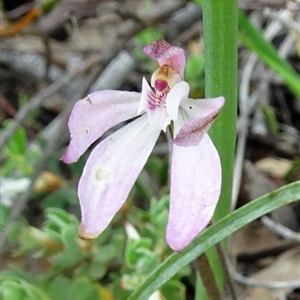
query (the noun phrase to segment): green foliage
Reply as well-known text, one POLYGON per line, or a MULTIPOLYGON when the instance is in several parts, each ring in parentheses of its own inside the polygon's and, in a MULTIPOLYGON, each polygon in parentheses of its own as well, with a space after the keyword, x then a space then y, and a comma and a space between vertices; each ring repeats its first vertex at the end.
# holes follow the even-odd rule
POLYGON ((43 12, 47 14, 48 13, 58 4, 62 1, 60 0, 43 0, 41 3, 41 5, 43 12))
POLYGON ((138 49, 134 49, 134 53, 141 63, 144 63, 147 67, 148 71, 152 73, 158 67, 156 61, 150 58, 143 53, 142 48, 156 40, 163 39, 164 35, 161 31, 157 29, 152 27, 148 27, 137 34, 136 38, 139 43, 140 43, 141 47, 138 49))
POLYGON ((19 270, 14 270, 10 271, 6 271, 1 277, 0 283, 1 289, 1 295, 3 300, 18 300, 22 299, 39 300, 61 300, 65 299, 80 300, 100 299, 101 291, 101 286, 96 283, 92 283, 87 277, 77 277, 76 279, 72 280, 65 276, 59 275, 54 279, 46 284, 41 280, 34 280, 26 274, 19 270))
POLYGON ((164 39, 163 38, 163 33, 159 30, 155 28, 151 27, 149 27, 139 32, 136 37, 140 43, 144 46, 148 45, 156 40, 164 39))
POLYGON ((1 233, 4 228, 9 217, 10 213, 10 208, 2 204, 0 204, 0 231, 1 233))
MULTIPOLYGON (((25 128, 19 127, 15 132, 5 147, 1 151, 2 157, 4 161, 1 167, 1 176, 21 175, 26 176, 30 175, 32 172, 34 163, 39 159, 40 155, 39 151, 35 148, 27 149, 28 145, 25 128)), ((5 121, 3 125, 6 129, 9 125, 10 121, 5 121)))
POLYGON ((167 156, 163 159, 153 155, 151 156, 150 156, 145 166, 145 170, 148 171, 149 175, 155 180, 160 187, 165 187, 168 183, 168 175, 169 161, 169 157, 167 156))
POLYGON ((279 131, 279 127, 278 122, 276 118, 276 116, 274 112, 270 106, 268 105, 264 105, 262 108, 263 113, 265 117, 266 124, 271 134, 276 135, 279 131))
POLYGON ((187 57, 185 72, 185 79, 190 85, 190 97, 195 99, 196 98, 204 98, 204 85, 205 87, 204 78, 204 57, 198 54, 193 53, 187 57))
POLYGON ((185 299, 185 292, 186 288, 185 285, 178 281, 174 280, 169 280, 168 282, 161 287, 161 292, 164 296, 167 299, 178 300, 185 299))
POLYGON ((73 281, 68 278, 64 276, 58 276, 49 284, 49 294, 51 299, 60 300, 70 299, 75 300, 81 300, 100 299, 100 289, 101 289, 100 285, 91 282, 88 278, 84 277, 78 277, 73 281))
POLYGON ((12 270, 3 272, 0 279, 0 283, 1 299, 6 300, 17 300, 21 299, 40 300, 51 300, 43 290, 39 282, 30 277, 26 274, 20 270, 12 270))
POLYGON ((72 187, 68 186, 62 186, 61 188, 56 190, 51 193, 47 193, 43 199, 42 203, 41 201, 41 206, 45 209, 52 207, 64 208, 67 204, 72 204, 76 208, 78 208, 78 198, 76 189, 72 187))
POLYGON ((285 176, 285 180, 288 182, 292 182, 300 178, 300 157, 296 158, 291 167, 288 171, 285 176))
POLYGON ((208 297, 207 292, 206 294, 206 289, 202 281, 201 275, 200 274, 198 270, 196 275, 195 290, 195 295, 194 299, 197 300, 209 300, 208 297))
MULTIPOLYGON (((18 100, 18 104, 20 108, 26 105, 30 100, 30 95, 22 93, 19 96, 18 100)), ((34 110, 28 113, 26 118, 27 122, 35 122, 35 120, 38 114, 38 111, 34 110)))
MULTIPOLYGON (((79 223, 77 218, 60 208, 48 207, 45 211, 45 221, 40 229, 29 225, 25 220, 19 220, 10 225, 8 239, 14 250, 14 256, 23 257, 31 255, 39 262, 47 261, 51 262, 46 271, 39 275, 34 277, 18 269, 4 271, 1 287, 9 297, 28 297, 53 300, 66 299, 84 300, 89 299, 100 299, 101 295, 106 295, 103 299, 127 299, 130 293, 143 283, 151 273, 160 265, 164 258, 172 253, 165 242, 165 229, 168 212, 168 198, 165 194, 160 200, 151 198, 149 212, 132 207, 127 213, 128 219, 134 222, 130 225, 137 238, 132 238, 132 234, 128 231, 127 237, 123 225, 118 222, 120 216, 116 219, 117 223, 113 223, 114 229, 108 227, 97 239, 84 241, 76 237, 79 223), (105 278, 106 285, 97 283, 105 278)), ((180 281, 182 277, 192 276, 188 266, 184 268, 162 287, 160 293, 169 299, 185 299, 185 287, 180 281)))

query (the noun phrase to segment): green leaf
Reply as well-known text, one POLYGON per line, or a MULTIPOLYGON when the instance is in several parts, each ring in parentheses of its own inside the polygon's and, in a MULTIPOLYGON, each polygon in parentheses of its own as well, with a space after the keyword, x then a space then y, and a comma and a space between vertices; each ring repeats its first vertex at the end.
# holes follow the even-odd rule
POLYGON ((25 281, 34 285, 35 283, 36 285, 36 280, 28 274, 23 270, 13 265, 12 265, 10 269, 3 271, 2 271, 0 280, 1 284, 4 282, 9 282, 14 281, 18 282, 25 281))
POLYGON ((64 230, 62 234, 62 239, 64 243, 65 247, 63 251, 55 260, 55 265, 61 268, 67 268, 75 266, 75 265, 81 261, 83 257, 83 253, 79 245, 77 235, 77 228, 72 225, 68 225, 64 230))
POLYGON ((151 27, 149 27, 138 33, 136 37, 143 45, 147 45, 151 43, 156 40, 159 40, 163 38, 163 34, 159 29, 151 27))
POLYGON ((276 209, 281 206, 288 204, 297 200, 300 198, 300 181, 297 181, 258 198, 228 215, 210 227, 206 229, 184 250, 180 253, 176 253, 170 256, 153 272, 149 276, 145 282, 143 282, 127 300, 142 300, 146 299, 177 273, 186 265, 195 259, 201 254, 208 250, 212 246, 226 238, 234 232, 256 219, 276 209))
POLYGON ((20 283, 12 281, 3 281, 5 282, 1 282, 1 299, 6 300, 6 299, 13 300, 17 300, 24 299, 26 295, 26 293, 20 283))
POLYGON ((166 299, 179 300, 183 300, 187 297, 185 297, 185 292, 186 288, 184 284, 179 281, 175 280, 170 280, 165 285, 164 284, 160 290, 163 295, 164 295, 166 299))
POLYGON ((31 278, 27 281, 26 275, 24 276, 21 271, 19 273, 17 269, 16 272, 6 272, 2 275, 0 283, 1 299, 6 300, 17 300, 21 299, 40 300, 51 300, 44 292, 39 286, 38 283, 34 282, 31 278), (21 275, 19 278, 19 274, 21 275))
POLYGON ((285 176, 285 180, 289 182, 291 182, 295 180, 300 177, 300 157, 298 157, 293 163, 292 167, 289 170, 285 176))
POLYGON ((200 275, 198 271, 197 270, 196 277, 195 293, 195 297, 194 300, 209 300, 207 295, 205 287, 203 283, 200 275))
POLYGON ((100 299, 100 295, 99 292, 95 286, 90 282, 88 278, 82 277, 80 277, 75 279, 70 288, 67 294, 65 299, 76 300, 85 300, 96 299, 94 300, 100 299))
POLYGON ((8 150, 15 153, 16 154, 23 154, 26 150, 26 132, 24 128, 23 127, 19 127, 15 132, 11 139, 10 140, 7 146, 8 150))
POLYGON ((58 208, 51 207, 51 208, 46 209, 46 217, 47 221, 45 223, 45 227, 54 231, 56 231, 60 233, 67 225, 71 224, 75 227, 79 226, 78 225, 78 220, 72 215, 62 209, 58 208))
POLYGON ((26 292, 27 295, 28 296, 22 299, 39 300, 51 300, 43 291, 43 290, 36 286, 32 286, 32 285, 26 282, 22 282, 22 286, 26 292))
POLYGON ((300 101, 300 77, 288 62, 280 57, 276 49, 273 44, 266 40, 263 36, 251 23, 244 14, 240 10, 239 15, 239 37, 243 44, 251 50, 255 52, 267 65, 280 75, 290 89, 300 101))
POLYGON ((55 6, 61 2, 61 0, 43 0, 42 2, 41 0, 41 5, 42 9, 45 14, 49 13, 55 6))
POLYGON ((139 240, 129 240, 126 246, 125 255, 125 261, 130 265, 136 265, 139 260, 144 256, 150 256, 152 252, 151 253, 152 242, 150 239, 146 238, 142 238, 139 240))
POLYGON ((110 244, 106 244, 108 245, 104 245, 99 248, 95 249, 95 252, 92 258, 91 263, 87 266, 86 271, 89 278, 93 278, 98 279, 102 278, 107 272, 107 271, 112 260, 113 259, 117 256, 117 250, 115 246, 110 244))
POLYGON ((190 96, 195 99, 196 98, 204 98, 204 57, 197 54, 192 53, 187 59, 186 63, 185 72, 185 80, 189 83, 190 87, 190 96))
POLYGON ((49 294, 52 299, 59 300, 65 300, 66 298, 66 291, 68 291, 71 285, 70 279, 65 276, 61 275, 59 275, 50 283, 49 290, 49 294))
POLYGON ((57 190, 47 194, 47 195, 43 200, 41 205, 45 210, 52 207, 63 209, 66 205, 67 204, 73 204, 77 206, 78 206, 78 198, 76 189, 73 187, 67 186, 63 186, 63 187, 57 190))
POLYGON ((264 113, 266 123, 269 130, 273 135, 278 134, 279 130, 279 127, 278 122, 276 118, 276 116, 272 108, 268 105, 263 105, 262 107, 263 115, 264 113))
POLYGON ((159 171, 162 166, 162 160, 158 157, 154 155, 151 155, 148 159, 147 163, 146 161, 145 169, 150 172, 154 174, 155 174, 159 171))
POLYGON ((140 175, 136 181, 135 185, 136 191, 140 197, 146 201, 150 201, 152 194, 151 189, 148 188, 147 184, 140 175))
MULTIPOLYGON (((2 232, 2 231, 6 226, 7 221, 9 217, 11 210, 10 208, 4 205, 0 204, 0 232, 2 232)), ((0 183, 1 185, 1 181, 0 183)))

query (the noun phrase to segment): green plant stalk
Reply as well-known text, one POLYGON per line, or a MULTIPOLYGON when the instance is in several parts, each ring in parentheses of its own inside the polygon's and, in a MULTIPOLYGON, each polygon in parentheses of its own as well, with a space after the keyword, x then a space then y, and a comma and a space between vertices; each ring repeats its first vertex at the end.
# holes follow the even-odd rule
POLYGON ((272 192, 262 196, 226 216, 210 227, 206 229, 185 249, 179 253, 175 253, 170 256, 156 269, 149 276, 146 281, 139 286, 127 300, 141 300, 148 299, 154 291, 158 290, 161 286, 181 270, 184 266, 188 264, 210 248, 229 236, 236 231, 258 218, 284 205, 297 201, 300 197, 300 181, 298 181, 282 187, 272 192))
POLYGON ((224 96, 225 100, 225 104, 215 122, 210 130, 210 135, 219 153, 222 164, 222 191, 219 203, 215 213, 215 221, 228 214, 230 210, 235 144, 236 140, 237 97, 237 45, 238 15, 237 0, 202 0, 203 15, 204 37, 205 67, 205 88, 206 98, 220 96, 224 96))
MULTIPOLYGON (((237 0, 202 0, 204 36, 205 72, 205 94, 206 98, 210 98, 218 96, 224 96, 225 100, 225 104, 209 132, 212 139, 220 155, 222 167, 222 187, 220 199, 214 215, 214 221, 221 219, 230 212, 232 190, 234 158, 236 137, 237 99, 237 46, 238 24, 238 11, 237 0)), ((225 274, 215 249, 211 249, 207 253, 217 284, 222 291, 225 281, 225 274)))

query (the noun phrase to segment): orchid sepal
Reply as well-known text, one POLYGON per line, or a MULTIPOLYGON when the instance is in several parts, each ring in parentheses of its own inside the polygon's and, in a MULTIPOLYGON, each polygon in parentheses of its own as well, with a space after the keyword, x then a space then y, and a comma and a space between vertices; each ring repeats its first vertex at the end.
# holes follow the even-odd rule
POLYGON ((76 102, 73 108, 68 122, 71 138, 68 148, 62 157, 63 162, 70 164, 77 161, 81 155, 85 152, 90 145, 103 135, 103 133, 120 122, 130 119, 138 115, 137 111, 139 104, 140 94, 135 92, 104 90, 105 91, 94 92, 83 99, 76 102))

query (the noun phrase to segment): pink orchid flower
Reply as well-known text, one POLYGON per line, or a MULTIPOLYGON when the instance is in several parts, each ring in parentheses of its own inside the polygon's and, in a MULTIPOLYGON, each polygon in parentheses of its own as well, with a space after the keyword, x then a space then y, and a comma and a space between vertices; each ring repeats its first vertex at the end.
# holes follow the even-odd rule
POLYGON ((79 182, 78 191, 82 214, 82 220, 79 231, 79 237, 87 239, 97 237, 109 224, 124 203, 131 189, 144 166, 162 130, 166 131, 172 123, 172 152, 170 202, 169 217, 166 232, 166 239, 171 248, 179 252, 188 245, 210 221, 218 201, 221 187, 221 166, 218 153, 207 133, 208 130, 224 103, 224 97, 209 99, 189 99, 189 84, 182 79, 185 65, 185 54, 183 49, 172 45, 162 39, 144 47, 144 53, 157 60, 159 67, 152 75, 151 88, 144 77, 141 93, 121 91, 105 90, 92 93, 76 103, 70 115, 69 126, 71 137, 70 145, 62 158, 65 163, 73 163, 108 129, 119 123, 132 118, 138 117, 99 143, 92 152, 87 161, 79 182))

